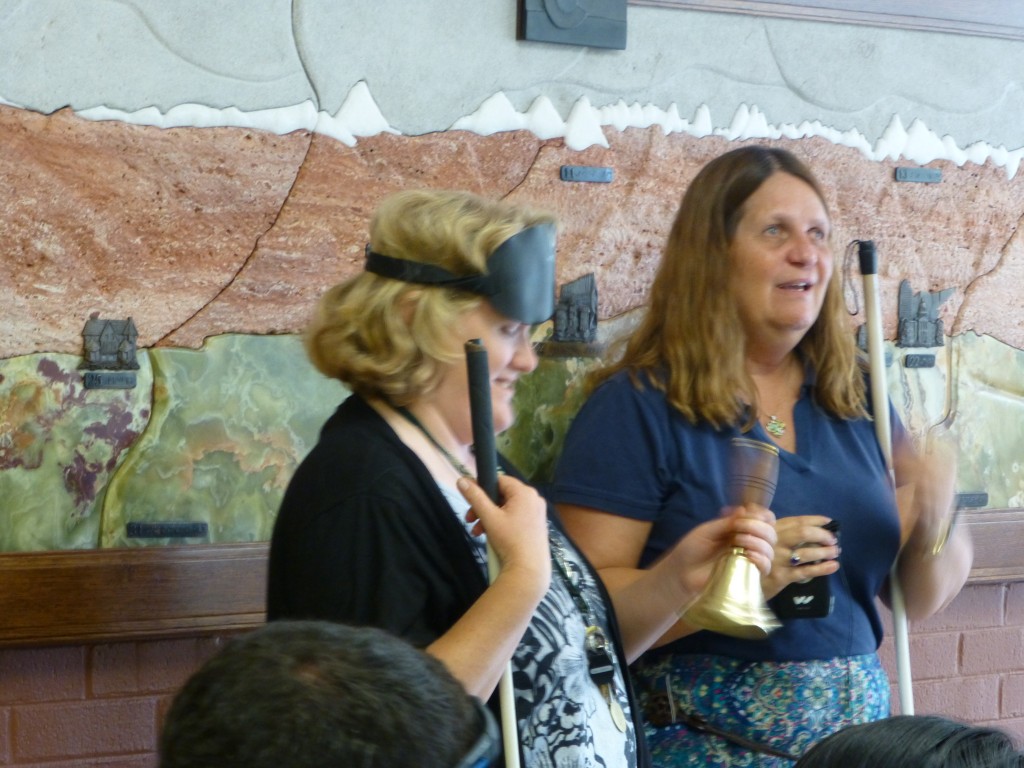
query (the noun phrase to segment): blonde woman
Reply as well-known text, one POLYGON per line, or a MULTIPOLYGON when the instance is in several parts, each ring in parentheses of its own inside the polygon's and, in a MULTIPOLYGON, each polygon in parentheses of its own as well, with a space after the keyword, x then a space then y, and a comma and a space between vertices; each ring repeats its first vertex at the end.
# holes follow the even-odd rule
MULTIPOLYGON (((365 273, 325 293, 306 337, 310 357, 321 371, 344 382, 354 392, 325 424, 318 444, 298 469, 286 493, 270 544, 268 618, 317 618, 384 628, 441 659, 470 693, 495 705, 494 689, 511 661, 523 766, 644 766, 649 764, 638 712, 626 672, 627 654, 602 583, 548 510, 545 501, 502 459, 501 506, 494 505, 470 478, 476 474, 464 342, 480 338, 488 354, 494 429, 499 432, 511 426, 516 382, 538 364, 530 339, 531 325, 549 319, 554 309, 554 223, 550 216, 460 192, 412 191, 384 200, 372 221, 365 273), (501 564, 499 576, 488 584, 485 546, 488 542, 501 564)), ((763 569, 769 568, 774 533, 766 510, 741 511, 703 527, 680 548, 679 592, 684 574, 701 573, 732 542, 749 547, 763 569)))

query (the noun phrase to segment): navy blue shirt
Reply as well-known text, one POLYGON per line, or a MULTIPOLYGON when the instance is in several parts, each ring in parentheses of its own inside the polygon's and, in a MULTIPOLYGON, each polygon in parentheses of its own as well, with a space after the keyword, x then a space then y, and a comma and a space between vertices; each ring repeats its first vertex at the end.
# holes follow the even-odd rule
MULTIPOLYGON (((899 523, 894 496, 872 422, 866 419, 845 420, 830 415, 812 401, 813 384, 806 382, 794 410, 797 453, 780 450, 779 480, 771 508, 777 517, 817 514, 840 521, 840 571, 828 577, 835 602, 829 617, 788 620, 765 640, 750 641, 702 630, 651 652, 719 653, 746 660, 802 660, 866 654, 876 651, 884 632, 875 600, 895 560, 899 544, 899 523)), ((730 439, 741 434, 739 426, 717 430, 707 423, 691 424, 668 403, 664 393, 647 384, 640 390, 621 372, 595 390, 572 423, 555 474, 551 495, 557 503, 577 505, 653 523, 639 565, 648 565, 696 525, 715 518, 729 502, 730 439)), ((744 436, 770 442, 760 423, 744 436)), ((907 438, 898 419, 891 413, 895 439, 907 438)))

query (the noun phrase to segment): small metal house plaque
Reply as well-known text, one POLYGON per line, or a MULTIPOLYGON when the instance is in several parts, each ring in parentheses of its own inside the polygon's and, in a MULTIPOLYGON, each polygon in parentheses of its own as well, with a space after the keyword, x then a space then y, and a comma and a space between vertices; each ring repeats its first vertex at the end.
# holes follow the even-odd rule
POLYGON ((556 307, 552 339, 559 342, 593 342, 596 338, 598 310, 598 294, 594 274, 590 273, 562 286, 556 307))
POLYGON ((911 289, 909 281, 904 280, 900 283, 898 297, 898 332, 897 347, 941 347, 944 343, 944 333, 943 322, 938 316, 938 310, 941 304, 953 293, 953 289, 946 289, 936 293, 924 291, 915 294, 911 289))
POLYGON ((83 332, 83 359, 80 367, 86 369, 83 379, 85 388, 107 388, 130 389, 136 386, 135 371, 140 369, 136 357, 137 330, 131 318, 123 320, 106 319, 93 315, 86 322, 83 332))

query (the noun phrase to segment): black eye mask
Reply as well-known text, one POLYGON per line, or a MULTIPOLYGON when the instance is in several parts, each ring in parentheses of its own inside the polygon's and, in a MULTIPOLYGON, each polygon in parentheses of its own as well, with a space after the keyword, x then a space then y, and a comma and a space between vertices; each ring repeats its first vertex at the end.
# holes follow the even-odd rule
POLYGON ((555 227, 550 224, 542 224, 522 230, 502 243, 487 259, 487 274, 458 276, 439 266, 401 259, 374 252, 367 244, 365 270, 378 275, 412 283, 456 288, 485 297, 497 311, 509 318, 527 324, 544 322, 553 316, 555 305, 555 227))

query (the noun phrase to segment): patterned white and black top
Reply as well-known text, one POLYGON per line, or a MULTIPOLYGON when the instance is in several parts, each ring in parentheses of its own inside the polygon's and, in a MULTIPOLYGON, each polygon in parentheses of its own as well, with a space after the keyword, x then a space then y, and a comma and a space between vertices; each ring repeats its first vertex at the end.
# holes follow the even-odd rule
MULTIPOLYGON (((552 570, 551 586, 539 606, 513 658, 513 678, 520 735, 525 764, 531 768, 588 768, 637 765, 636 738, 622 670, 613 653, 612 661, 615 666, 614 693, 626 716, 626 731, 620 731, 613 721, 608 702, 590 676, 584 645, 588 624, 557 567, 552 570)), ((551 547, 560 549, 568 571, 606 637, 611 637, 606 606, 597 587, 597 576, 563 533, 550 526, 551 547)), ((468 505, 455 488, 440 486, 463 525, 468 505)), ((475 537, 469 534, 475 546, 474 555, 486 574, 486 535, 475 537)))
MULTIPOLYGON (((485 540, 467 535, 462 515, 467 503, 453 488, 444 492, 416 454, 407 447, 384 420, 358 395, 351 395, 324 426, 319 441, 296 470, 275 521, 268 566, 267 619, 314 618, 383 628, 419 647, 427 647, 459 620, 487 588, 485 540)), ((649 767, 650 759, 632 689, 624 675, 626 662, 610 602, 597 576, 563 534, 555 517, 549 517, 553 542, 565 551, 566 570, 580 586, 577 600, 557 572, 512 661, 523 768, 649 767), (622 714, 618 729, 600 689, 590 677, 585 646, 588 613, 612 646, 611 678, 622 714)), ((487 703, 498 713, 498 695, 487 703)))

